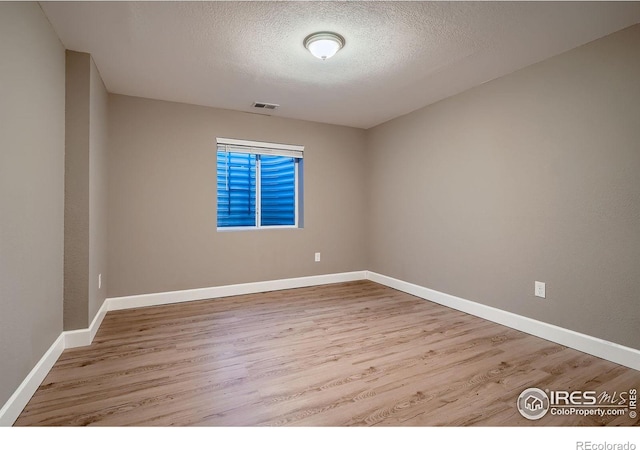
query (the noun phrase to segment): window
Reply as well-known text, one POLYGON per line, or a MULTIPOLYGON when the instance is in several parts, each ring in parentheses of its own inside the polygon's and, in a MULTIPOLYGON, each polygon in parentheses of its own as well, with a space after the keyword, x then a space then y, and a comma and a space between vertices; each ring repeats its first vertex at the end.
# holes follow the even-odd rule
POLYGON ((217 229, 232 229, 278 227, 301 227, 301 187, 303 151, 304 147, 299 146, 217 138, 217 229))

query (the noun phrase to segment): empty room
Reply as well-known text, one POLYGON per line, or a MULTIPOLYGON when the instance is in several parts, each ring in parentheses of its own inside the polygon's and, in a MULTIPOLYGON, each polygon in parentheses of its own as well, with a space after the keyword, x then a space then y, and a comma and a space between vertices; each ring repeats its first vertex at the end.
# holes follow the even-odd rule
POLYGON ((637 424, 637 390, 640 386, 640 2, 1 2, 0 9, 0 426, 265 427, 544 427, 619 426, 622 432, 637 424))

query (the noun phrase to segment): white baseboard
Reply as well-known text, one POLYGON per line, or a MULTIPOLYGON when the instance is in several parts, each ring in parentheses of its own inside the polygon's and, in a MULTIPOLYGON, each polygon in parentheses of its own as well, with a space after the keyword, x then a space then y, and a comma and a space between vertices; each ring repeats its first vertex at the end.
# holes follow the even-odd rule
POLYGON ((248 294, 329 284, 366 279, 366 271, 349 272, 267 281, 194 289, 120 297, 108 298, 106 302, 109 311, 175 303, 218 298, 231 296, 248 294))
POLYGON ((67 331, 63 332, 65 349, 86 346, 91 344, 102 322, 108 311, 108 302, 105 300, 89 327, 90 328, 67 331))
POLYGON ((640 350, 635 349, 543 322, 478 303, 431 289, 372 272, 367 271, 367 279, 375 282, 460 311, 539 337, 583 352, 640 371, 640 350))
POLYGON ((190 301, 210 299, 238 295, 321 285, 366 279, 366 271, 351 272, 240 284, 196 289, 112 298, 106 299, 93 320, 89 328, 62 332, 56 340, 0 410, 0 426, 11 426, 18 417, 59 357, 65 349, 90 345, 108 311, 112 311, 132 308, 190 301))
POLYGON ((343 273, 313 276, 168 292, 111 298, 106 299, 89 328, 63 332, 56 340, 0 410, 0 426, 11 426, 18 417, 59 357, 64 349, 90 345, 108 311, 216 298, 239 295, 329 284, 366 279, 469 314, 522 331, 631 368, 640 371, 640 350, 627 347, 478 303, 369 271, 356 271, 343 273))
POLYGON ((106 306, 106 302, 104 302, 89 328, 62 332, 56 340, 42 357, 16 390, 0 410, 0 426, 11 426, 19 416, 22 411, 65 349, 90 345, 99 327, 107 312, 106 306))
POLYGON ((11 426, 18 417, 49 372, 65 348, 64 336, 61 334, 46 352, 4 405, 0 411, 0 426, 11 426))

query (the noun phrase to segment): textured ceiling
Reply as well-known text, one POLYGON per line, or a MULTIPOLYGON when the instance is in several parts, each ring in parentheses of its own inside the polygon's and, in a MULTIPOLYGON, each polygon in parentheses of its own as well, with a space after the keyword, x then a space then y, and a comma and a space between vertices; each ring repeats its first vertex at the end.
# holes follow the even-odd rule
POLYGON ((626 27, 640 22, 640 2, 216 2, 41 2, 42 7, 66 48, 92 54, 109 92, 252 112, 253 101, 279 103, 281 107, 270 115, 368 128, 626 27), (329 30, 343 34, 346 46, 332 59, 323 61, 313 58, 302 45, 303 38, 312 32, 329 30))

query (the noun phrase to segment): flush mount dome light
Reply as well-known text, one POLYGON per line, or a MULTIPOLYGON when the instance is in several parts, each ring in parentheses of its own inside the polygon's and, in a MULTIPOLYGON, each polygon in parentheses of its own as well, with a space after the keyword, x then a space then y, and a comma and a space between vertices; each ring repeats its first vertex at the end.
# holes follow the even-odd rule
POLYGON ((344 46, 345 42, 344 38, 337 33, 329 32, 318 32, 310 35, 305 38, 303 44, 310 52, 314 56, 320 59, 325 60, 333 56, 344 46))

